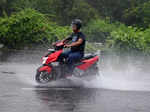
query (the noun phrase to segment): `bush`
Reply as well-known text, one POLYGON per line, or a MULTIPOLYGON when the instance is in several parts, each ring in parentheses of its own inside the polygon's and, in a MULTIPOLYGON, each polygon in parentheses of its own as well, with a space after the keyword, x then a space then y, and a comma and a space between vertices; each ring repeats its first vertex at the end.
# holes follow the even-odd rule
POLYGON ((125 28, 123 29, 124 28, 119 28, 118 30, 111 32, 111 37, 112 35, 114 42, 115 40, 114 46, 119 48, 120 49, 128 51, 131 50, 135 49, 138 50, 143 50, 144 45, 143 32, 139 31, 138 32, 136 28, 135 28, 123 26, 125 28))
POLYGON ((139 51, 145 53, 150 53, 150 48, 149 50, 150 46, 149 48, 150 38, 148 36, 150 33, 150 29, 148 29, 144 31, 141 30, 135 27, 128 26, 128 27, 124 25, 121 25, 118 29, 112 32, 111 31, 111 36, 113 39, 114 43, 113 44, 115 45, 112 45, 116 48, 120 49, 122 51, 139 51))
POLYGON ((68 12, 67 19, 69 16, 70 21, 69 19, 68 23, 71 23, 69 22, 76 18, 78 18, 82 20, 84 24, 86 24, 92 19, 97 19, 95 18, 99 17, 99 15, 96 9, 95 9, 86 2, 83 0, 77 0, 79 1, 74 0, 74 3, 72 7, 71 6, 71 10, 68 10, 68 12))
POLYGON ((12 48, 20 47, 26 45, 34 43, 40 43, 45 37, 48 42, 56 41, 54 40, 58 39, 61 39, 70 33, 71 29, 70 31, 69 27, 63 27, 59 26, 55 23, 51 22, 46 16, 42 14, 37 11, 30 9, 25 9, 18 13, 12 15, 11 17, 7 18, 0 18, 0 40, 4 45, 9 47, 12 48))
POLYGON ((148 28, 150 25, 150 1, 148 1, 144 3, 139 5, 139 6, 132 8, 126 10, 124 16, 125 22, 128 24, 144 28, 148 28))
POLYGON ((83 22, 86 23, 92 18, 90 17, 95 18, 98 14, 98 13, 95 8, 91 7, 86 1, 82 0, 15 0, 12 4, 13 9, 16 11, 21 10, 27 8, 31 8, 37 10, 42 13, 47 15, 55 21, 60 25, 67 25, 71 23, 72 19, 78 18, 82 19, 83 22))
POLYGON ((98 42, 105 43, 105 42, 111 31, 114 31, 112 30, 116 29, 116 25, 114 24, 109 24, 109 21, 106 21, 101 19, 98 19, 90 21, 88 25, 84 28, 84 31, 87 35, 87 40, 94 42, 98 42))
POLYGON ((120 50, 125 52, 134 51, 139 51, 145 53, 145 54, 150 53, 150 36, 149 38, 150 32, 150 28, 149 28, 145 30, 135 27, 130 26, 126 26, 123 24, 117 22, 112 24, 109 23, 109 20, 105 21, 107 20, 96 19, 98 20, 93 20, 84 28, 84 32, 85 30, 87 36, 87 40, 89 40, 93 42, 102 42, 105 46, 107 48, 112 48, 120 50))

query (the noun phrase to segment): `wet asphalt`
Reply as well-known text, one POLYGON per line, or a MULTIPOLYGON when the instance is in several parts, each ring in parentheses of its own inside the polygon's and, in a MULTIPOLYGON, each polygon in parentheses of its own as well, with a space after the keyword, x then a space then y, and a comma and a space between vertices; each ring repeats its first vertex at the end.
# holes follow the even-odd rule
MULTIPOLYGON (((36 69, 40 64, 40 56, 42 56, 43 52, 37 56, 34 55, 37 53, 30 52, 26 53, 16 51, 18 52, 12 52, 0 53, 0 108, 0 112, 149 112, 150 108, 150 79, 149 72, 147 67, 143 70, 146 72, 137 72, 142 70, 134 67, 131 68, 131 70, 123 71, 125 69, 120 69, 117 73, 114 69, 112 73, 113 66, 110 70, 102 71, 103 75, 104 76, 100 75, 100 80, 90 79, 94 81, 86 81, 82 80, 74 81, 74 79, 69 79, 58 81, 45 85, 40 85, 35 82, 34 77, 36 69), (125 74, 124 77, 121 77, 120 72, 125 74), (107 79, 103 77, 107 77, 107 79)), ((107 60, 105 64, 101 67, 105 69, 104 65, 106 66, 109 60, 107 60)))

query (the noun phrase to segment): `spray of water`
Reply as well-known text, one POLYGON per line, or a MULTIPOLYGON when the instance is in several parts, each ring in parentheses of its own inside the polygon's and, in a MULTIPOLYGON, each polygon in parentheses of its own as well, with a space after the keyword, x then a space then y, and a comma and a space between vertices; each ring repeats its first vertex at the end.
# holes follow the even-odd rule
MULTIPOLYGON (((79 78, 73 77, 63 80, 61 80, 55 81, 43 86, 50 87, 78 87, 95 88, 115 89, 120 90, 133 90, 146 91, 150 91, 150 81, 149 58, 140 57, 136 58, 132 56, 121 57, 116 55, 110 56, 102 56, 100 61, 99 68, 100 69, 99 76, 90 77, 86 78, 79 78)), ((14 53, 8 56, 7 60, 4 64, 2 69, 1 67, 1 70, 15 73, 16 78, 18 78, 20 82, 28 85, 35 86, 39 86, 34 79, 36 71, 36 70, 40 65, 40 57, 45 53, 41 51, 38 55, 36 52, 29 53, 22 51, 24 52, 14 53)))
POLYGON ((114 54, 115 55, 104 56, 101 65, 100 63, 101 72, 100 81, 96 81, 95 85, 99 85, 100 84, 102 88, 113 89, 121 90, 142 91, 150 91, 150 75, 149 77, 150 71, 148 67, 150 63, 150 58, 149 57, 139 56, 134 55, 130 56, 131 55, 122 56, 114 54), (102 83, 99 83, 100 82, 102 83))

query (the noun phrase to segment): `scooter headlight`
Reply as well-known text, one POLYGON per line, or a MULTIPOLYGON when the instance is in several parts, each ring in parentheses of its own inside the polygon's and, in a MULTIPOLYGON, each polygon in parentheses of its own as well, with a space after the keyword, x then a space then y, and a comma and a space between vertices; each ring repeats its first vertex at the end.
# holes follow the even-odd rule
POLYGON ((42 60, 43 61, 42 64, 45 64, 48 58, 49 57, 43 57, 42 60))

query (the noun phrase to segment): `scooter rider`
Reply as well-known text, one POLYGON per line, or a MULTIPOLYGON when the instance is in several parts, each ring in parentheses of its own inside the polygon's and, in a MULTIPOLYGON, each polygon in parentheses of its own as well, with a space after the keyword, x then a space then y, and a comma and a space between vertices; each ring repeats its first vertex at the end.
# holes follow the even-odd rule
POLYGON ((64 59, 63 58, 67 59, 67 64, 69 69, 68 73, 69 71, 69 74, 72 74, 74 68, 73 66, 74 62, 78 61, 79 60, 84 56, 85 43, 86 39, 85 41, 85 36, 80 30, 80 29, 82 26, 82 21, 80 19, 77 19, 73 20, 71 24, 73 32, 69 37, 63 40, 61 40, 65 43, 66 43, 65 47, 70 47, 72 48, 68 51, 64 51, 60 56, 60 59, 64 59), (68 42, 70 42, 71 40, 71 44, 68 44, 68 42))

